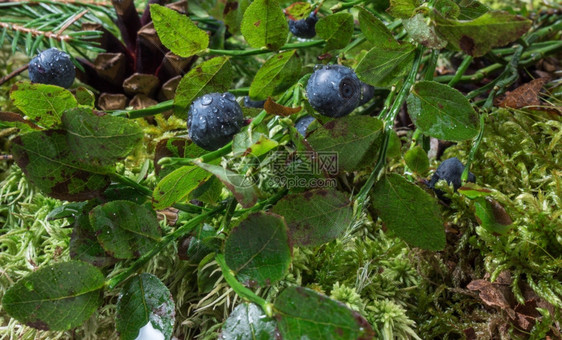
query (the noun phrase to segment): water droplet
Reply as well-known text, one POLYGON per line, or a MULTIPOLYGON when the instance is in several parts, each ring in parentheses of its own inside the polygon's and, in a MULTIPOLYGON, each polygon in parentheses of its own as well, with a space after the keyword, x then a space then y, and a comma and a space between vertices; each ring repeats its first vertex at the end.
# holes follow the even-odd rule
POLYGON ((229 92, 226 92, 222 94, 223 97, 231 101, 235 101, 236 99, 234 95, 229 92))
POLYGON ((205 106, 210 105, 212 103, 213 99, 212 97, 208 95, 204 95, 201 99, 201 104, 205 106))

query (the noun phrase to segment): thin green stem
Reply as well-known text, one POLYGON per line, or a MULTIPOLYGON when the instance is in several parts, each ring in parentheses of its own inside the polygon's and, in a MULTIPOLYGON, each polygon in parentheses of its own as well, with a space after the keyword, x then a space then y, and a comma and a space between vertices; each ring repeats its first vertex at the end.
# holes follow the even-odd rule
MULTIPOLYGON (((275 51, 263 48, 258 49, 232 50, 207 49, 205 53, 212 55, 220 55, 236 57, 240 57, 247 56, 256 55, 274 52, 275 51)), ((295 43, 290 43, 283 46, 279 49, 282 50, 299 49, 322 45, 326 42, 323 40, 313 40, 311 41, 295 43)))
POLYGON ((430 57, 426 65, 426 69, 424 77, 424 80, 430 81, 433 80, 438 58, 440 53, 438 49, 433 49, 431 53, 430 57))
POLYGON ((453 78, 449 81, 448 85, 453 88, 460 80, 473 60, 473 56, 467 55, 469 56, 465 56, 465 57, 457 70, 457 71, 453 78))
POLYGON ((141 268, 158 253, 174 241, 185 235, 206 219, 223 210, 225 206, 221 206, 213 210, 202 214, 188 221, 173 232, 162 238, 151 250, 135 260, 131 266, 124 271, 118 274, 112 278, 106 281, 106 286, 110 289, 112 289, 127 279, 141 268))
POLYGON ((241 297, 246 300, 254 303, 261 307, 265 314, 269 317, 273 317, 273 305, 257 295, 252 291, 239 282, 235 277, 235 275, 226 263, 225 258, 223 254, 216 254, 215 259, 222 271, 224 277, 226 281, 235 292, 241 297))
POLYGON ((480 145, 481 142, 484 134, 485 124, 485 119, 487 115, 488 114, 482 113, 480 116, 480 127, 479 132, 477 136, 469 153, 469 155, 467 159, 465 167, 461 176, 461 180, 464 184, 468 178, 469 169, 472 162, 480 145))
POLYGON ((356 0, 354 1, 344 2, 340 2, 336 5, 335 5, 329 9, 334 13, 347 9, 354 7, 354 6, 362 3, 366 1, 364 0, 356 0))

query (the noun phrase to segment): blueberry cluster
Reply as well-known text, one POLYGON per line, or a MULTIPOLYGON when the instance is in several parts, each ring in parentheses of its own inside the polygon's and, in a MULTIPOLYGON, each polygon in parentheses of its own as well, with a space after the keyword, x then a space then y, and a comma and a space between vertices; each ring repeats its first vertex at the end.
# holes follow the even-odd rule
POLYGON ((204 149, 211 151, 218 149, 230 142, 235 134, 239 132, 244 123, 244 119, 242 110, 235 97, 230 93, 213 93, 204 95, 196 99, 190 107, 188 114, 187 127, 189 136, 194 143, 204 149))
POLYGON ((60 86, 66 88, 70 87, 74 81, 75 75, 76 75, 75 68, 68 54, 55 48, 51 48, 41 52, 29 62, 29 68, 28 68, 30 80, 35 83, 47 84, 60 86))
POLYGON ((374 88, 371 86, 360 81, 353 70, 347 67, 340 65, 317 65, 314 72, 309 79, 306 89, 308 99, 313 108, 323 115, 330 117, 342 117, 352 112, 356 107, 369 101, 374 96, 374 88))

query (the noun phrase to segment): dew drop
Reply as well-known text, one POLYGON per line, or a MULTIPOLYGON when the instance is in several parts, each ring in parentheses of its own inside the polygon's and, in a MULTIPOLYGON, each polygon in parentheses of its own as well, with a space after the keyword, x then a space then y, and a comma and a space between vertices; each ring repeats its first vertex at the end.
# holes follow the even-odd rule
POLYGON ((207 106, 211 104, 213 100, 213 98, 212 97, 208 95, 204 95, 201 99, 201 104, 207 106))
POLYGON ((235 101, 236 99, 234 95, 229 92, 226 92, 222 94, 223 97, 231 101, 235 101))

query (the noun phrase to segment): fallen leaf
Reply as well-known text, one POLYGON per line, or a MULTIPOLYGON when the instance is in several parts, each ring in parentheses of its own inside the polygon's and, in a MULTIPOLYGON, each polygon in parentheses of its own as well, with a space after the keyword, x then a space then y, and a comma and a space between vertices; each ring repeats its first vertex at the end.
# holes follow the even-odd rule
POLYGON ((264 105, 264 109, 265 109, 267 113, 275 115, 280 116, 286 117, 299 112, 301 111, 302 107, 292 108, 281 105, 273 101, 271 97, 268 97, 268 98, 264 105))
POLYGON ((530 82, 522 85, 515 89, 516 90, 506 92, 504 96, 497 97, 495 100, 495 105, 498 107, 520 108, 533 105, 533 106, 537 106, 541 104, 540 102, 539 93, 542 87, 549 81, 550 77, 542 77, 533 80, 530 82))

